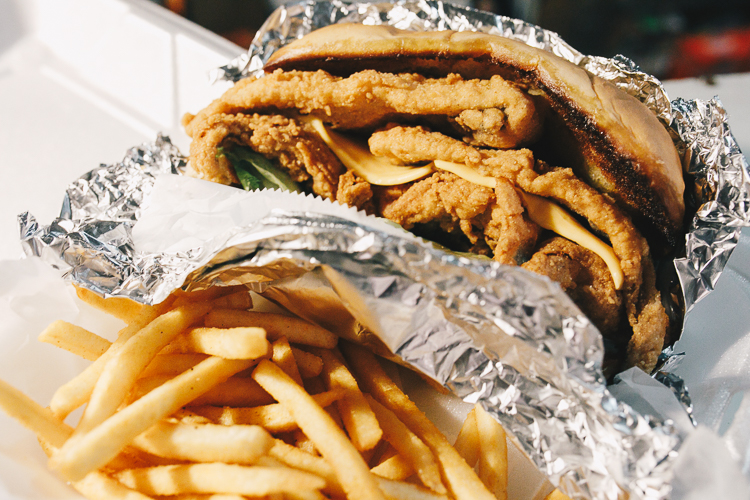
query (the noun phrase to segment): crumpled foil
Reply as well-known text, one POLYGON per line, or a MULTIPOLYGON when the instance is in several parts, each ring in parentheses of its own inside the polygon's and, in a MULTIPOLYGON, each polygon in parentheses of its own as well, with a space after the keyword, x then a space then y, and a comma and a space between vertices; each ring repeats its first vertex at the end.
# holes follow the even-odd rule
MULTIPOLYGON (((29 213, 19 217, 26 255, 38 255, 62 270, 70 280, 105 295, 127 296, 143 302, 155 302, 175 287, 248 281, 257 290, 315 320, 323 317, 299 302, 304 287, 331 290, 330 306, 349 313, 366 341, 374 338, 404 362, 438 381, 469 402, 479 402, 503 424, 534 463, 569 496, 600 499, 631 498, 660 499, 669 497, 672 466, 684 437, 667 422, 637 413, 608 394, 601 372, 603 347, 597 331, 556 285, 522 270, 442 252, 411 237, 394 235, 369 219, 364 223, 353 216, 273 210, 227 237, 175 253, 148 254, 133 247, 132 230, 142 210, 147 210, 154 174, 179 170, 185 160, 166 139, 160 137, 155 144, 133 149, 121 164, 96 170, 70 187, 59 219, 41 228, 29 213)), ((720 101, 670 101, 658 81, 624 58, 607 59, 582 55, 551 32, 524 22, 435 1, 404 1, 393 3, 304 2, 279 8, 267 19, 247 55, 216 71, 212 78, 234 80, 258 73, 274 49, 319 27, 335 22, 387 23, 403 29, 472 29, 508 36, 553 52, 613 82, 647 104, 671 130, 695 185, 691 195, 697 211, 688 236, 686 257, 675 261, 688 308, 710 292, 748 220, 748 167, 728 129, 720 101)), ((664 375, 681 398, 687 395, 677 379, 664 375)), ((288 194, 289 204, 301 196, 288 194)))
POLYGON ((19 216, 22 246, 25 254, 40 256, 71 279, 104 296, 127 296, 142 302, 148 300, 157 289, 159 278, 172 267, 158 264, 158 257, 142 256, 135 253, 132 243, 131 231, 147 201, 156 175, 167 173, 180 174, 188 162, 166 136, 159 135, 154 143, 134 147, 128 150, 122 162, 114 165, 101 165, 72 183, 66 191, 60 217, 45 227, 41 227, 30 213, 24 213, 19 216))
MULTIPOLYGON (((597 330, 555 282, 524 270, 485 259, 468 258, 445 252, 378 219, 309 195, 263 191, 251 193, 212 184, 249 202, 273 196, 277 208, 247 224, 219 234, 206 234, 204 243, 189 249, 155 254, 137 250, 131 242, 118 241, 131 257, 117 256, 124 263, 120 275, 111 277, 113 283, 123 279, 122 293, 109 294, 159 301, 182 282, 187 289, 243 283, 302 317, 314 321, 339 334, 396 356, 401 361, 435 380, 469 403, 479 402, 513 433, 513 437, 541 471, 573 498, 617 499, 627 491, 635 498, 662 499, 669 493, 670 468, 683 437, 669 423, 638 414, 608 393, 602 373, 603 343, 597 330), (138 277, 144 277, 141 287, 124 288, 138 277), (305 210, 290 212, 290 208, 306 202, 305 210)), ((70 251, 64 254, 67 277, 83 287, 100 286, 106 270, 100 263, 112 264, 110 248, 98 240, 76 237, 92 223, 87 217, 84 221, 61 219, 46 228, 28 227, 23 242, 26 251, 43 247, 42 241, 67 240, 57 222, 65 221, 67 232, 76 239, 75 255, 89 258, 70 262, 70 251)), ((169 183, 178 194, 189 192, 186 178, 165 179, 157 176, 151 198, 142 199, 146 213, 150 204, 163 203, 159 187, 169 183)), ((103 225, 132 233, 133 222, 124 217, 118 222, 102 221, 103 225)), ((140 223, 163 229, 162 220, 140 219, 140 223)), ((231 203, 222 209, 236 214, 243 206, 231 203)), ((132 167, 134 177, 144 173, 141 164, 132 167)), ((172 211, 163 217, 173 220, 172 211)))
POLYGON ((729 129, 726 112, 717 97, 709 101, 690 101, 679 99, 672 102, 674 115, 673 128, 683 140, 685 155, 688 159, 685 170, 694 180, 692 197, 696 200, 697 212, 690 226, 686 240, 686 257, 675 261, 686 304, 689 308, 712 290, 739 239, 742 228, 750 224, 750 167, 729 129))

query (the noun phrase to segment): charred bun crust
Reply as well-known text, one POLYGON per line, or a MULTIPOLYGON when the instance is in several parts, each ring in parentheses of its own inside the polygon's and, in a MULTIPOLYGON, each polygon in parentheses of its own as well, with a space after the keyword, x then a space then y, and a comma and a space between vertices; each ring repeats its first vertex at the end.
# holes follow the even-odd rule
POLYGON ((591 184, 614 198, 629 212, 656 250, 677 245, 683 234, 684 203, 683 196, 685 187, 680 159, 669 134, 655 115, 639 101, 608 82, 553 54, 504 37, 473 32, 438 31, 434 32, 408 32, 385 26, 368 26, 356 24, 336 24, 315 31, 277 51, 266 64, 266 70, 325 70, 334 74, 345 75, 369 68, 387 72, 415 72, 430 76, 442 76, 456 72, 467 78, 488 78, 493 75, 500 75, 539 94, 546 100, 565 130, 556 140, 566 162, 591 184))

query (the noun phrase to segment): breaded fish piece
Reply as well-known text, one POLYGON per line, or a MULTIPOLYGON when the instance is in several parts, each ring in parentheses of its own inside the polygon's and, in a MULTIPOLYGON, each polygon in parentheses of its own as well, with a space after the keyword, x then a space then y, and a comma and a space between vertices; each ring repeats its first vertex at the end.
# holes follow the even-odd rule
POLYGON ((628 216, 610 199, 576 177, 570 168, 551 168, 541 162, 535 162, 529 150, 509 151, 478 149, 443 134, 418 127, 395 126, 375 133, 370 141, 371 152, 403 162, 421 162, 439 160, 468 164, 483 175, 509 181, 526 192, 554 200, 586 219, 594 229, 607 236, 620 262, 624 276, 623 295, 626 315, 635 340, 629 346, 629 358, 647 371, 653 368, 664 341, 668 325, 668 319, 652 279, 644 281, 644 274, 653 273, 649 247, 628 216))
POLYGON ((277 71, 260 79, 249 78, 241 81, 206 108, 183 122, 188 133, 192 138, 205 126, 204 122, 214 115, 295 109, 302 114, 315 116, 336 128, 346 130, 373 129, 393 120, 410 120, 432 116, 452 120, 470 142, 476 145, 503 148, 512 148, 535 140, 542 132, 542 120, 531 98, 517 87, 498 76, 485 80, 465 80, 456 74, 437 79, 414 74, 392 74, 366 70, 345 78, 334 76, 326 72, 277 71))
POLYGON ((603 260, 593 252, 562 237, 554 237, 542 244, 530 260, 522 264, 522 268, 547 276, 560 284, 563 289, 592 321, 605 337, 615 337, 618 332, 621 315, 622 297, 617 293, 609 270, 603 260))
MULTIPOLYGON (((333 200, 337 189, 339 176, 345 169, 309 124, 280 115, 219 114, 208 116, 201 122, 202 128, 196 131, 190 146, 190 160, 191 175, 222 184, 240 184, 233 168, 225 157, 219 154, 218 147, 230 144, 248 146, 269 159, 276 160, 295 182, 306 184, 311 183, 313 192, 325 198, 333 200)), ((195 121, 187 117, 186 121, 191 122, 195 121)))
POLYGON ((448 172, 436 172, 427 178, 414 183, 398 197, 391 196, 388 203, 380 203, 382 216, 399 224, 407 230, 418 224, 437 222, 445 233, 462 233, 474 246, 479 242, 492 250, 495 260, 508 264, 517 264, 520 256, 529 255, 541 229, 524 215, 525 211, 515 190, 509 182, 500 180, 495 190, 476 185, 448 172))

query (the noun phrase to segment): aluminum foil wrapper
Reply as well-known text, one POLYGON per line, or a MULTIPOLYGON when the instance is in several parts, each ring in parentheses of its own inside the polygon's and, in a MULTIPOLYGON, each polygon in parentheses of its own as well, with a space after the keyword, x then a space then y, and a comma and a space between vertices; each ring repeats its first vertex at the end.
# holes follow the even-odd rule
MULTIPOLYGON (((602 373, 603 345, 598 331, 554 282, 519 268, 445 252, 386 222, 309 195, 264 191, 251 193, 180 176, 162 175, 125 162, 109 168, 117 172, 130 167, 133 178, 145 183, 148 196, 136 191, 125 194, 119 206, 140 217, 135 225, 131 216, 109 212, 111 219, 99 222, 118 238, 81 237, 95 222, 81 212, 82 219, 60 219, 47 227, 38 227, 29 214, 24 215, 24 247, 27 253, 50 258, 41 248, 64 249, 57 264, 74 283, 112 295, 127 296, 146 302, 158 302, 177 286, 190 289, 242 283, 295 313, 423 372, 469 403, 479 402, 508 428, 537 467, 573 497, 617 499, 627 491, 635 498, 665 498, 669 491, 670 467, 682 438, 670 423, 638 413, 608 394, 602 373)), ((97 189, 81 190, 81 180, 68 191, 68 197, 97 189)), ((90 204, 94 211, 101 213, 99 204, 90 204)))
MULTIPOLYGON (((190 179, 159 174, 179 170, 185 159, 162 137, 156 143, 132 150, 121 164, 100 168, 70 186, 60 218, 41 228, 29 213, 19 217, 26 254, 40 256, 62 270, 71 281, 105 295, 126 296, 147 303, 158 302, 173 289, 244 283, 297 313, 343 335, 387 352, 442 384, 468 402, 479 402, 504 425, 535 465, 570 497, 660 499, 669 497, 672 468, 685 436, 669 422, 635 411, 608 392, 601 370, 603 351, 601 336, 556 284, 523 270, 443 252, 377 219, 308 196, 287 193, 227 191, 221 196, 228 227, 212 222, 204 232, 190 232, 175 246, 156 252, 137 246, 133 233, 182 229, 186 220, 205 224, 206 214, 190 215, 172 213, 149 220, 150 209, 172 196, 182 200, 174 210, 206 201, 198 195, 186 200, 194 184, 173 187, 190 179)), ((274 49, 316 28, 335 22, 387 23, 403 29, 472 29, 509 36, 553 52, 613 82, 650 106, 670 129, 696 183, 693 192, 697 213, 688 237, 686 258, 675 260, 688 308, 710 291, 738 239, 740 227, 747 225, 747 163, 731 137, 720 102, 670 101, 658 81, 624 58, 607 59, 582 56, 553 33, 521 21, 430 0, 372 4, 310 1, 279 8, 263 25, 248 55, 217 71, 212 77, 233 80, 257 73, 274 49)), ((662 376, 682 398, 687 395, 674 377, 662 376)))
POLYGON ((688 309, 713 289, 727 261, 738 242, 742 228, 750 224, 750 169, 746 158, 741 152, 728 126, 726 113, 717 97, 710 101, 688 101, 678 98, 672 103, 674 116, 673 127, 683 141, 686 160, 686 172, 695 179, 692 194, 698 211, 690 226, 686 240, 686 257, 675 261, 676 266, 688 309))
POLYGON ((65 192, 60 217, 48 226, 41 227, 33 216, 27 212, 19 216, 22 248, 25 254, 40 256, 54 267, 60 269, 72 280, 104 296, 126 296, 142 302, 149 301, 158 288, 159 277, 171 269, 166 263, 151 265, 135 253, 132 244, 131 231, 150 195, 155 176, 164 173, 180 174, 188 162, 166 136, 159 135, 153 143, 137 146, 128 150, 122 162, 114 165, 101 165, 72 183, 65 192))

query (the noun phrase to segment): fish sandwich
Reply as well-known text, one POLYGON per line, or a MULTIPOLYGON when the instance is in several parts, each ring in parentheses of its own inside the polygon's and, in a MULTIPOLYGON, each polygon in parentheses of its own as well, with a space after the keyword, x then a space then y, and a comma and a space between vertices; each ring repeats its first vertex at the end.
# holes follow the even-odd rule
POLYGON ((204 179, 251 189, 270 187, 308 192, 395 222, 418 235, 458 252, 468 252, 543 274, 558 282, 601 331, 616 369, 636 365, 648 371, 654 367, 671 325, 656 283, 652 254, 662 255, 680 243, 684 233, 684 184, 680 159, 669 134, 656 116, 641 102, 602 79, 550 53, 503 37, 472 32, 407 32, 384 26, 340 24, 317 30, 277 51, 265 66, 266 76, 242 80, 202 111, 184 116, 184 127, 191 137, 190 174, 204 179))

